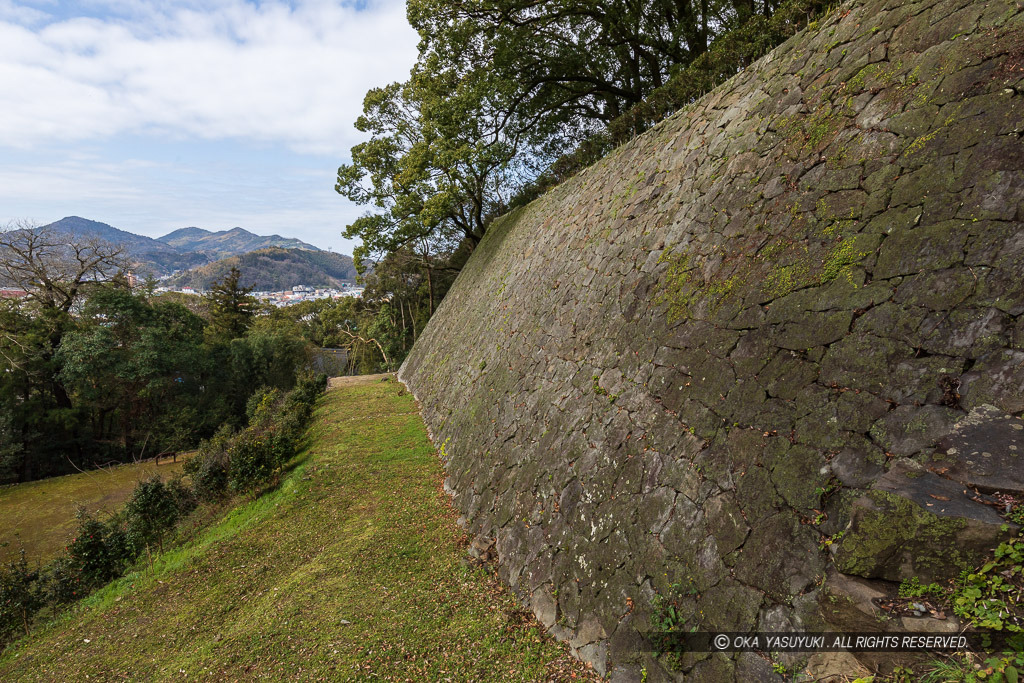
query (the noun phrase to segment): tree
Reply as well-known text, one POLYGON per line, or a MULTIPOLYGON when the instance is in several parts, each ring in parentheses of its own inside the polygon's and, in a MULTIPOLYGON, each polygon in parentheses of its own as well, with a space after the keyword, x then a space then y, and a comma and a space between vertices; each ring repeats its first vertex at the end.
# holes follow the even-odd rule
MULTIPOLYGON (((30 317, 45 330, 45 344, 37 346, 36 351, 44 362, 50 361, 60 346, 66 331, 72 327, 71 311, 88 293, 104 286, 127 286, 126 274, 131 266, 122 248, 96 239, 73 239, 50 228, 19 221, 10 223, 0 231, 0 278, 6 285, 19 287, 26 292, 30 317)), ((50 390, 59 408, 72 408, 66 391, 56 378, 56 371, 51 371, 50 390)))
POLYGON ((407 15, 420 36, 419 58, 407 81, 369 90, 356 126, 371 139, 352 148, 352 163, 339 166, 336 190, 355 202, 376 209, 345 228, 346 237, 363 239, 356 258, 378 260, 386 253, 409 249, 423 253, 451 253, 462 239, 474 248, 494 217, 506 211, 512 198, 554 162, 666 83, 675 68, 688 64, 707 51, 711 38, 760 10, 770 15, 778 0, 545 0, 410 0, 407 15))
POLYGON ((5 642, 21 629, 27 636, 30 632, 30 622, 33 615, 44 604, 38 585, 38 570, 30 569, 23 548, 18 560, 7 563, 7 568, 0 568, 0 643, 5 642))
POLYGON ((150 454, 188 444, 173 443, 176 429, 165 424, 198 402, 199 377, 207 363, 203 346, 203 321, 179 304, 159 301, 151 304, 145 297, 121 290, 108 290, 95 293, 82 307, 79 328, 68 333, 57 355, 61 378, 80 400, 81 410, 88 415, 94 441, 100 443, 116 442, 122 451, 141 457, 149 450, 150 454))
MULTIPOLYGON (((420 35, 419 56, 408 80, 369 90, 356 126, 370 138, 351 149, 351 163, 339 166, 336 191, 371 210, 346 227, 344 235, 362 240, 353 257, 367 287, 354 315, 336 327, 336 336, 347 336, 351 359, 359 358, 362 367, 399 363, 469 253, 480 243, 494 218, 530 200, 653 123, 745 65, 746 56, 763 54, 762 45, 777 44, 777 31, 762 35, 780 0, 408 0, 408 17, 420 35), (425 276, 427 298, 419 296, 425 276), (726 32, 732 37, 712 44, 726 32)), ((790 24, 796 0, 785 0, 787 10, 776 15, 779 24, 790 24)))
POLYGON ((238 268, 232 267, 228 274, 214 284, 207 297, 209 301, 210 328, 215 337, 226 341, 243 336, 250 325, 258 303, 250 294, 252 287, 242 287, 240 283, 242 275, 238 268))
POLYGON ((22 454, 24 446, 15 428, 15 422, 13 418, 14 408, 13 401, 0 399, 0 484, 18 481, 22 464, 22 454))
POLYGON ((0 400, 9 410, 6 428, 5 470, 22 480, 60 469, 60 461, 83 458, 79 429, 80 414, 60 376, 60 366, 56 358, 66 336, 78 323, 73 314, 87 296, 107 288, 127 287, 126 274, 130 265, 121 248, 94 239, 81 239, 17 220, 0 228, 0 285, 25 291, 24 298, 0 300, 0 400))
POLYGON ((122 247, 99 240, 74 238, 48 227, 40 227, 24 221, 15 221, 0 229, 0 281, 9 286, 16 286, 26 291, 28 298, 44 309, 53 309, 67 313, 92 289, 113 283, 124 285, 131 264, 122 247))
POLYGON ((778 0, 620 0, 599 2, 579 0, 409 0, 409 21, 419 33, 421 61, 428 55, 437 58, 445 69, 464 70, 469 62, 486 63, 499 77, 517 83, 521 109, 542 117, 555 116, 568 126, 595 129, 588 122, 604 125, 644 98, 655 88, 664 85, 674 68, 690 63, 706 51, 713 37, 746 20, 758 10, 769 16, 779 4, 778 0))

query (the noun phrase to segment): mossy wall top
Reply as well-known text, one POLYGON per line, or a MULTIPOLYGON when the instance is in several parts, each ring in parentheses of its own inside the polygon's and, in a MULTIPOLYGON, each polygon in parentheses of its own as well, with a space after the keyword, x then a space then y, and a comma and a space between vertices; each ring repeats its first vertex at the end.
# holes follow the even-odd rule
MULTIPOLYGON (((890 459, 927 450, 933 429, 986 402, 1016 414, 1024 410, 1024 141, 1024 16, 1018 3, 1005 0, 864 0, 844 5, 718 89, 540 199, 494 224, 419 340, 400 373, 417 397, 448 467, 450 489, 474 532, 496 537, 501 572, 546 623, 585 657, 626 677, 658 670, 636 641, 661 598, 675 599, 687 626, 730 630, 810 628, 818 623, 816 596, 829 558, 820 541, 844 528, 849 499, 883 473, 890 459)), ((753 679, 764 663, 755 657, 692 656, 678 665, 697 680, 753 679)))

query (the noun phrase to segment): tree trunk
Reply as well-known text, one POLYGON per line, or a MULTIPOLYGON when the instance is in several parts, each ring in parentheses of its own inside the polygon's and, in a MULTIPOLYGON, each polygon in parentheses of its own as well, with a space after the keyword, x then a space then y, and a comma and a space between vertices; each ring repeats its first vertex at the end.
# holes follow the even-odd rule
MULTIPOLYGON (((432 268, 430 264, 429 252, 427 250, 424 255, 426 267, 426 272, 428 284, 428 307, 429 317, 432 317, 434 310, 434 290, 432 282, 432 268)), ((414 338, 416 336, 414 330, 414 338)))
POLYGON ((51 381, 51 390, 58 408, 65 409, 72 409, 72 404, 70 398, 65 389, 56 379, 51 381))
POLYGON ((401 313, 402 325, 402 349, 404 352, 407 348, 407 329, 405 313, 405 306, 402 300, 399 298, 399 305, 401 313))

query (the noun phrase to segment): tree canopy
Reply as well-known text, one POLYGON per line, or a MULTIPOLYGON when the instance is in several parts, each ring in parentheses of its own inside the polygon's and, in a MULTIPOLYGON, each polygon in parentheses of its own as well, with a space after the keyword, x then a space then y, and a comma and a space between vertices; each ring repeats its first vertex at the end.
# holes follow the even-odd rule
POLYGON ((213 284, 208 296, 210 304, 209 311, 211 333, 223 339, 230 339, 242 336, 249 327, 257 306, 256 300, 250 294, 253 287, 241 287, 242 273, 233 266, 225 276, 213 284))

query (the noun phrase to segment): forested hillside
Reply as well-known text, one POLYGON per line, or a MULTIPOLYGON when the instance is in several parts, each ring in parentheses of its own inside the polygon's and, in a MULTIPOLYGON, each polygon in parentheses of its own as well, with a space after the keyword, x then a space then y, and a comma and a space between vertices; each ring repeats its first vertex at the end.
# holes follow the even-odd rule
POLYGON ((70 215, 45 227, 61 234, 70 242, 83 242, 91 240, 98 240, 120 247, 126 256, 130 257, 132 270, 142 276, 150 274, 159 276, 176 270, 189 268, 206 263, 210 260, 208 256, 194 251, 183 251, 175 247, 154 239, 119 229, 104 223, 70 215))
POLYGON ((188 286, 203 290, 208 289, 212 283, 224 277, 234 267, 243 273, 241 284, 259 291, 277 291, 290 289, 293 285, 305 285, 315 287, 341 287, 343 282, 354 283, 357 274, 351 257, 331 252, 280 248, 272 247, 222 259, 181 273, 167 280, 167 284, 174 286, 188 286))
POLYGON ((252 251, 274 247, 289 249, 302 249, 319 252, 318 248, 294 238, 286 238, 276 234, 268 236, 257 235, 238 227, 229 230, 213 232, 195 227, 188 227, 174 231, 156 239, 181 251, 201 252, 215 259, 219 259, 252 251))
MULTIPOLYGON (((218 260, 270 248, 301 250, 310 254, 325 253, 314 246, 293 238, 286 238, 279 235, 261 236, 237 227, 230 230, 213 232, 193 227, 179 229, 156 239, 132 233, 104 223, 71 215, 44 227, 63 235, 71 242, 100 241, 119 247, 130 261, 132 271, 139 277, 169 275, 173 272, 206 265, 218 260)), ((328 258, 319 261, 313 257, 309 262, 326 271, 337 271, 336 259, 328 258)), ((231 268, 227 267, 218 271, 218 277, 231 268)))

